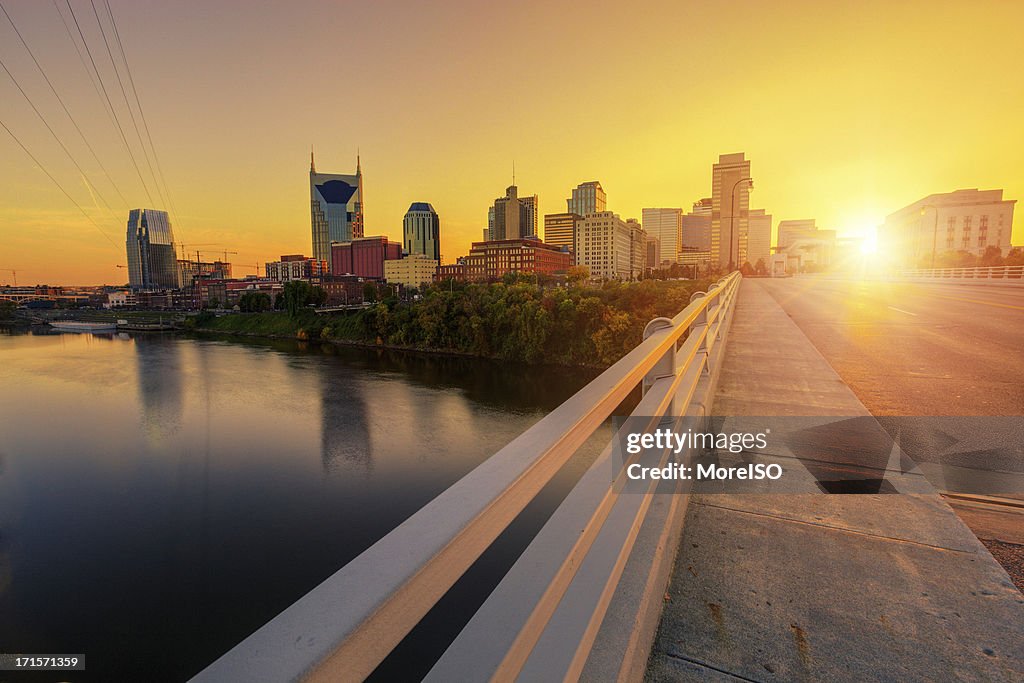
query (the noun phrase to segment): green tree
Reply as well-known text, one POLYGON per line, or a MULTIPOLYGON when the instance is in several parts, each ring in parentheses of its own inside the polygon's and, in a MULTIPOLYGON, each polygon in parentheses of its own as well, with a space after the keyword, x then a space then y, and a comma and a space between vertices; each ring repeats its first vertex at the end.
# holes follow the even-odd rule
POLYGON ((16 305, 13 301, 0 301, 0 320, 9 320, 13 318, 16 310, 16 305))
POLYGON ((241 312, 263 312, 271 309, 272 303, 270 296, 264 292, 247 292, 240 297, 238 304, 241 312))
POLYGON ((307 282, 299 280, 294 280, 285 283, 281 293, 284 299, 284 307, 293 318, 310 303, 312 295, 312 286, 307 282))

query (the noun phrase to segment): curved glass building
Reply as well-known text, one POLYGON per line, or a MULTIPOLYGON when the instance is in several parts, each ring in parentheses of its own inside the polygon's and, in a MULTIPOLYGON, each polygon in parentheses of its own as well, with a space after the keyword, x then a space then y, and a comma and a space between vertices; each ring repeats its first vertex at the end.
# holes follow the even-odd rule
POLYGON ((126 246, 129 276, 129 286, 133 289, 176 289, 180 287, 180 278, 172 230, 167 212, 151 209, 135 209, 130 211, 127 225, 126 246))

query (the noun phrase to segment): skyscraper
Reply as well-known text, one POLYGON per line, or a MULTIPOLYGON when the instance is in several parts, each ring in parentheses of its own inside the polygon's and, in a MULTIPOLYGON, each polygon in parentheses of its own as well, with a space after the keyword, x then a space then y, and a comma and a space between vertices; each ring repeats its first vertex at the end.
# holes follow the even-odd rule
POLYGON ((591 181, 579 184, 571 193, 571 197, 567 199, 567 212, 584 216, 588 214, 606 211, 606 195, 599 181, 591 181))
POLYGON ((710 252, 711 234, 711 219, 712 201, 710 197, 693 203, 692 211, 682 216, 682 248, 700 252, 710 252))
MULTIPOLYGON (((636 263, 637 251, 634 241, 641 232, 638 225, 631 225, 612 212, 606 211, 588 214, 577 225, 575 252, 575 261, 577 265, 588 267, 591 277, 598 279, 609 279, 629 280, 637 275, 636 263)), ((641 251, 646 255, 646 248, 641 251)))
POLYGON ((521 233, 521 237, 540 236, 539 229, 539 202, 537 194, 533 195, 520 197, 520 202, 523 209, 520 229, 521 233))
POLYGON ((710 259, 712 264, 724 269, 731 265, 737 267, 746 261, 748 228, 749 196, 752 184, 750 172, 750 161, 745 159, 744 153, 723 154, 713 167, 710 259))
POLYGON ((331 242, 346 242, 363 236, 363 190, 360 160, 357 155, 357 167, 355 175, 325 174, 316 172, 313 155, 311 151, 310 184, 312 240, 313 258, 331 262, 331 242))
MULTIPOLYGON (((682 208, 643 208, 642 213, 642 225, 647 234, 657 238, 660 246, 660 258, 662 262, 677 263, 682 245, 682 208)), ((651 267, 660 267, 660 263, 651 265, 651 267)))
POLYGON ((132 289, 176 289, 180 287, 180 277, 173 236, 168 215, 165 211, 150 209, 135 209, 130 211, 127 225, 126 246, 129 276, 129 284, 132 289))
POLYGON ((767 213, 763 208, 749 211, 749 224, 745 262, 756 268, 758 260, 762 261, 766 269, 770 263, 771 247, 772 215, 767 213))
POLYGON ((566 213, 544 215, 544 242, 551 245, 573 249, 577 225, 583 218, 577 214, 566 213))
POLYGON ((538 199, 536 195, 522 197, 518 197, 518 189, 516 185, 511 185, 506 190, 506 195, 495 200, 493 205, 489 210, 488 219, 489 227, 486 233, 490 240, 518 239, 538 234, 538 199))
POLYGON ((403 244, 405 252, 409 255, 422 254, 435 261, 440 261, 439 246, 439 216, 429 203, 423 202, 413 202, 404 216, 403 225, 403 244))

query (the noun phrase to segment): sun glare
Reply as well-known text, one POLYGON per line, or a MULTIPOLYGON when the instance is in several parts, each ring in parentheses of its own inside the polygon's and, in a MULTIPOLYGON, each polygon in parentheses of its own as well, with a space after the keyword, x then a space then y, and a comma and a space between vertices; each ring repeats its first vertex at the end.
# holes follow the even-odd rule
POLYGON ((862 242, 860 248, 862 254, 867 255, 875 254, 878 249, 876 228, 872 227, 864 232, 862 242))

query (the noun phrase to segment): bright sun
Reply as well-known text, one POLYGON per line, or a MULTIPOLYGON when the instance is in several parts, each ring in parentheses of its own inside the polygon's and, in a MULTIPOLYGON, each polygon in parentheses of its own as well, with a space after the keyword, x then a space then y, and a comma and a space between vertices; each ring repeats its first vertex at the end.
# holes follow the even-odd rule
POLYGON ((878 249, 877 240, 877 234, 876 230, 873 226, 870 230, 866 230, 863 235, 863 240, 860 249, 862 254, 869 255, 876 253, 878 249))

